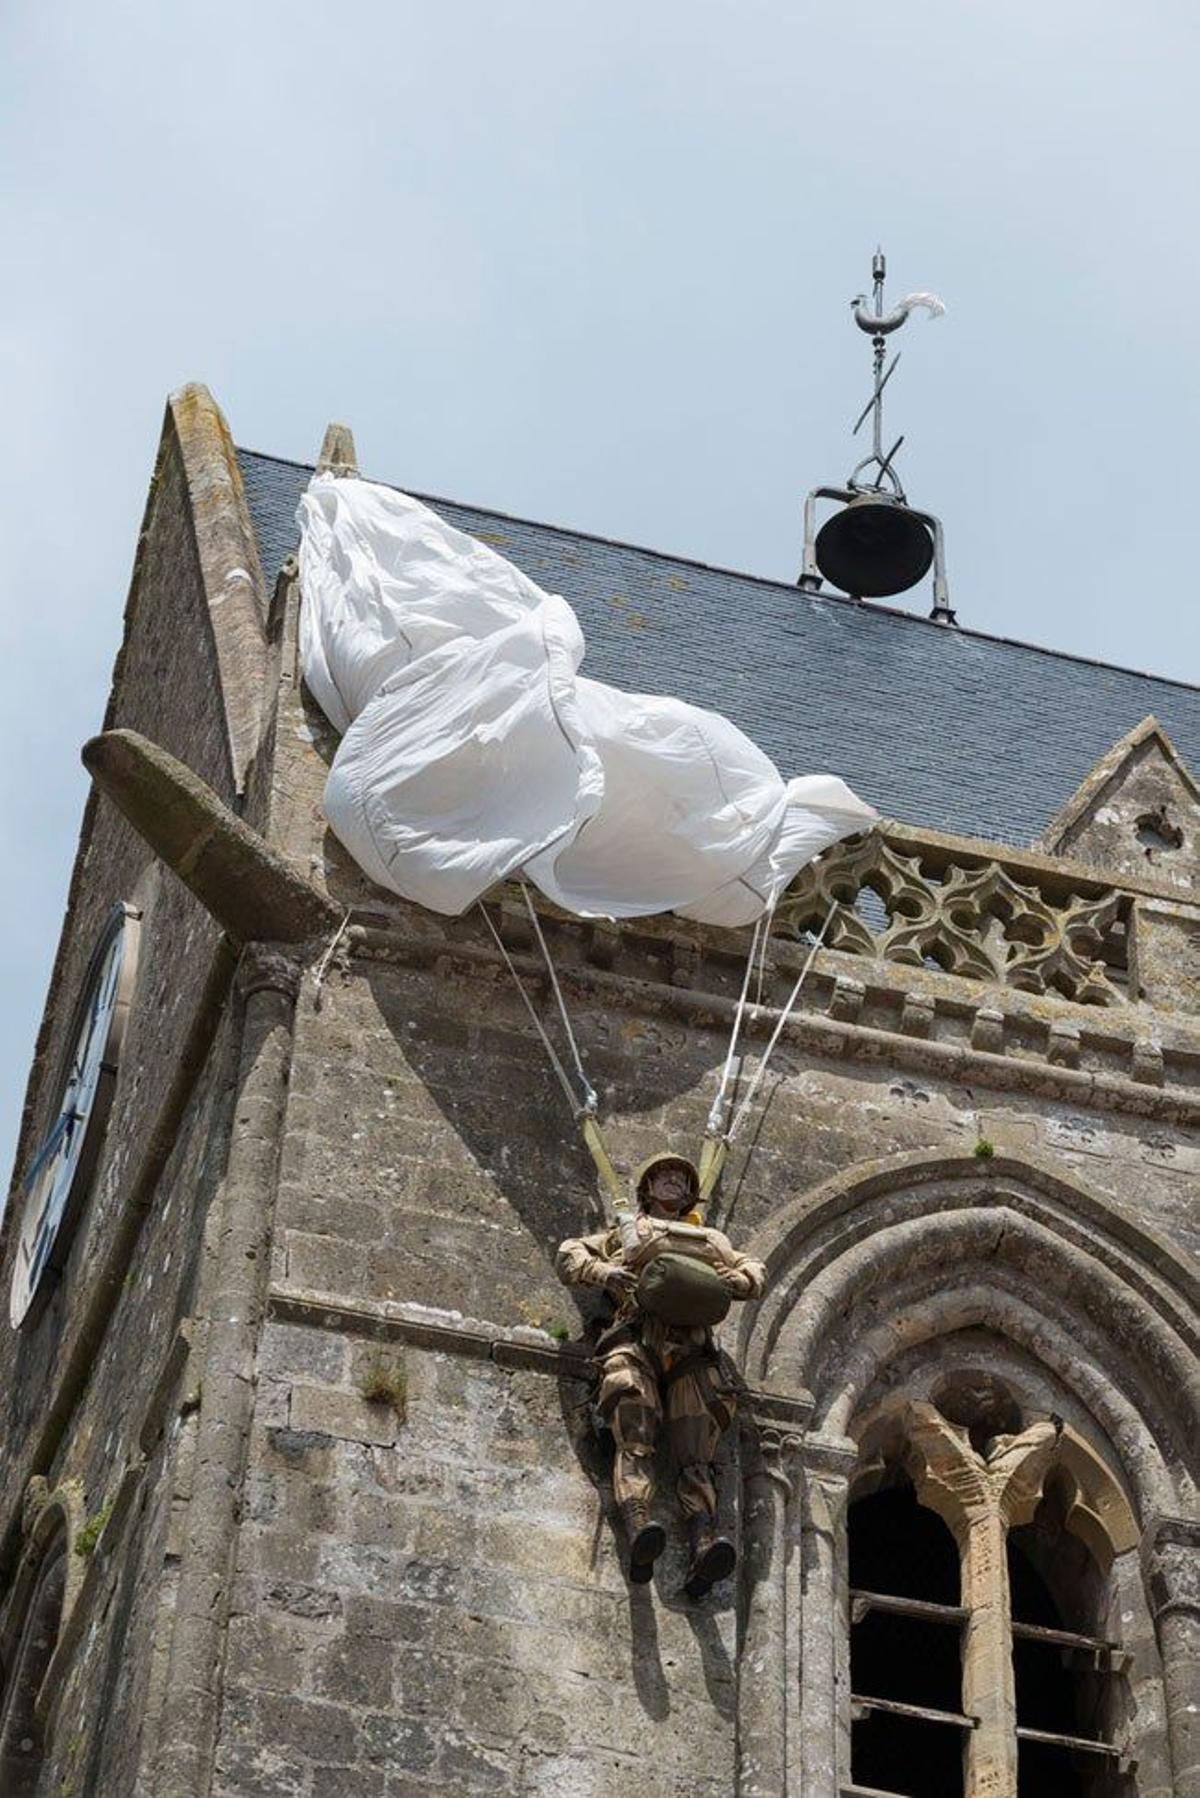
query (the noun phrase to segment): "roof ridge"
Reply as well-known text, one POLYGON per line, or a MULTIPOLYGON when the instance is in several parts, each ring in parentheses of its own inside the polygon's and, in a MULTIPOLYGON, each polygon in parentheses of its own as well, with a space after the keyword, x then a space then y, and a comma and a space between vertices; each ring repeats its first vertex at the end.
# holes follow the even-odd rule
MULTIPOLYGON (((811 604, 836 605, 869 612, 950 635, 1020 649, 1030 653, 1129 676, 1187 692, 1200 692, 1200 681, 1191 682, 1068 650, 1063 650, 957 624, 952 626, 901 608, 826 591, 812 592, 785 580, 730 567, 569 526, 550 523, 444 495, 433 494, 385 481, 378 482, 429 504, 451 506, 509 523, 524 525, 565 537, 628 551, 662 561, 778 590, 811 604)), ((315 465, 238 445, 240 453, 295 469, 316 472, 315 465)))

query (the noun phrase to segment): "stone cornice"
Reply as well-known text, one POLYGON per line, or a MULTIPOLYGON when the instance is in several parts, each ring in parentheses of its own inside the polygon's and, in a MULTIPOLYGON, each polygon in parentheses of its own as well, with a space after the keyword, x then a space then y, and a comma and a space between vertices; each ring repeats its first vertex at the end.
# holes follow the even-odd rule
MULTIPOLYGON (((585 1383, 592 1378, 590 1346, 580 1342, 557 1342, 544 1331, 530 1326, 505 1327, 453 1312, 402 1302, 336 1295, 276 1282, 267 1294, 267 1316, 280 1322, 404 1344, 431 1352, 489 1361, 502 1368, 527 1370, 585 1383)), ((747 1386, 739 1391, 747 1418, 769 1435, 799 1444, 812 1409, 812 1395, 802 1391, 791 1395, 747 1386)))
POLYGON ((267 1294, 267 1315, 280 1321, 387 1341, 474 1359, 493 1360, 500 1366, 521 1367, 581 1380, 588 1379, 589 1350, 584 1344, 557 1342, 544 1331, 527 1325, 510 1329, 454 1312, 396 1301, 373 1300, 360 1296, 351 1298, 275 1282, 267 1294))
MULTIPOLYGON (((1200 1031, 1137 1006, 1097 1007, 885 962, 821 951, 785 1033, 790 1042, 832 1059, 862 1061, 1054 1100, 1074 1107, 1200 1125, 1200 1031), (1101 1066, 1070 1065, 1087 1057, 1101 1066)), ((573 994, 620 1009, 672 1015, 700 1026, 726 1028, 734 1017, 730 972, 744 951, 739 937, 708 944, 685 938, 669 981, 595 965, 587 959, 596 928, 576 921, 553 942, 559 978, 573 994)), ((499 955, 486 943, 455 936, 425 916, 413 934, 363 923, 351 924, 346 941, 351 956, 437 972, 482 972, 507 980, 499 955)), ((804 945, 773 940, 770 970, 784 987, 802 962, 804 945)), ((779 1016, 778 1007, 764 1005, 743 1025, 746 1038, 767 1037, 779 1016)), ((545 975, 539 959, 510 949, 518 973, 536 985, 545 975)), ((620 933, 622 952, 632 952, 645 933, 645 921, 620 933)))

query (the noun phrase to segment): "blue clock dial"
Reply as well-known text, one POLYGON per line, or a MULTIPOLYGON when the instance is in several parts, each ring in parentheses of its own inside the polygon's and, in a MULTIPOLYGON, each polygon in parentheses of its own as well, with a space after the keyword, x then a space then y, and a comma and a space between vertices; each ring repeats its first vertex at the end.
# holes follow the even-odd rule
POLYGON ((54 1121, 32 1157, 22 1185, 23 1203, 10 1298, 10 1321, 16 1329, 32 1314, 48 1270, 62 1265, 96 1161, 107 1118, 136 970, 139 914, 124 904, 117 906, 93 954, 73 1020, 59 1083, 54 1121))

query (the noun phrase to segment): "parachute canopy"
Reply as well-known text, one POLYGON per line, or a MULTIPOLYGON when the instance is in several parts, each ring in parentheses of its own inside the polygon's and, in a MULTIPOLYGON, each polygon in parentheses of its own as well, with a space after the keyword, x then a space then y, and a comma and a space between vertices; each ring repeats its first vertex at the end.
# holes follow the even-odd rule
POLYGON ((498 881, 521 873, 560 906, 581 916, 627 917, 671 910, 719 926, 752 923, 805 864, 838 839, 870 826, 877 815, 835 775, 817 774, 784 781, 772 761, 725 717, 671 697, 629 694, 579 674, 586 644, 566 600, 544 592, 505 559, 402 492, 357 479, 318 474, 300 503, 301 659, 307 685, 342 738, 326 785, 325 810, 334 833, 373 881, 445 915, 461 913, 498 881))

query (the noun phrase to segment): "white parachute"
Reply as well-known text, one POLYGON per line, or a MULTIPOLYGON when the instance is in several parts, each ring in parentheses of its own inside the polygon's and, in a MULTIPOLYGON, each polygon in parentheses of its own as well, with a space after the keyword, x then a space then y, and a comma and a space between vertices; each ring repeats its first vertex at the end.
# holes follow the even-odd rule
POLYGON ((316 475, 300 504, 301 660, 309 688, 342 737, 327 784, 324 808, 335 833, 372 880, 441 914, 460 914, 503 878, 521 873, 559 905, 581 916, 627 917, 671 910, 719 926, 756 921, 803 865, 840 838, 868 827, 877 817, 838 777, 824 773, 784 781, 770 759, 725 717, 670 697, 630 694, 579 675, 585 643, 576 617, 563 598, 545 593, 505 559, 404 493, 354 478, 316 475))

